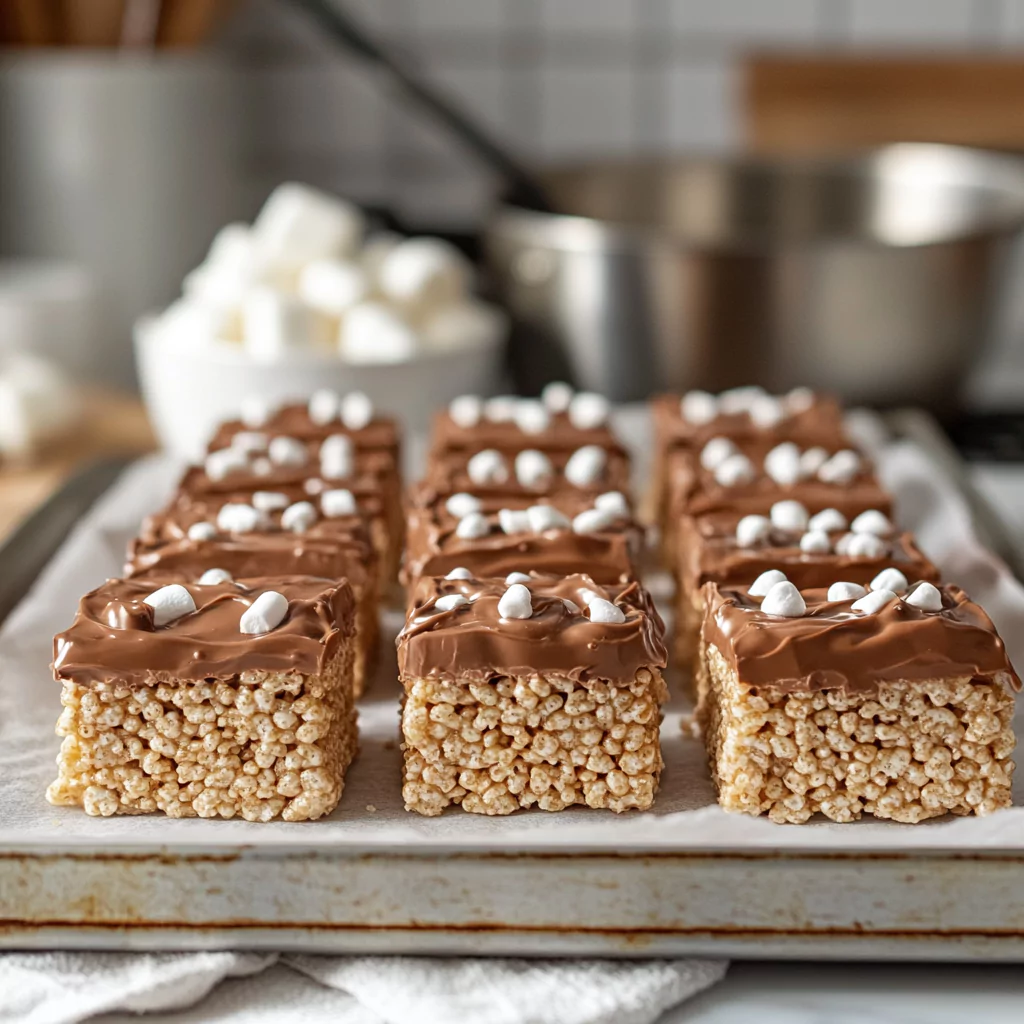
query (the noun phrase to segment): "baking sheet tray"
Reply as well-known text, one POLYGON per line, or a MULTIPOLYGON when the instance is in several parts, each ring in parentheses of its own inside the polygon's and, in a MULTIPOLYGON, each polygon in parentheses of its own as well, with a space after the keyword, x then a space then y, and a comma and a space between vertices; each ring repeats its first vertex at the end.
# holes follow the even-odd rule
MULTIPOLYGON (((143 515, 161 502, 176 480, 176 468, 153 458, 131 467, 81 522, 0 631, 0 947, 186 948, 257 947, 317 950, 638 955, 696 952, 735 956, 832 956, 1024 959, 1024 805, 984 819, 943 820, 915 826, 871 822, 785 826, 719 811, 698 743, 679 728, 685 705, 670 705, 662 731, 666 768, 653 812, 620 816, 581 809, 489 819, 457 812, 426 820, 402 810, 393 637, 400 615, 387 612, 381 670, 360 712, 361 755, 350 771, 342 804, 328 820, 302 824, 167 820, 160 817, 90 818, 75 809, 50 807, 43 798, 59 743, 52 730, 59 707, 59 686, 48 677, 51 636, 72 618, 79 594, 119 570, 124 547, 143 515)), ((973 536, 970 511, 960 495, 916 444, 886 445, 881 468, 907 522, 950 577, 967 586, 996 616, 1018 663, 1024 660, 1024 591, 973 536)), ((640 454, 646 450, 644 418, 626 417, 622 431, 640 454)), ((861 423, 866 437, 881 437, 878 421, 861 423)))

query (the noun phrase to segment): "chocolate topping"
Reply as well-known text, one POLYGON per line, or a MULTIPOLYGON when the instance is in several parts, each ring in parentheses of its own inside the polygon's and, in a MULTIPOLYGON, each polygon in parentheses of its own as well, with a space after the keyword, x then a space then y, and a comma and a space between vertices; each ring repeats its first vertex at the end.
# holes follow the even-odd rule
POLYGON ((431 439, 431 450, 438 455, 453 452, 471 453, 489 448, 512 454, 524 449, 535 449, 546 453, 559 452, 569 453, 583 446, 595 444, 609 451, 617 451, 624 456, 625 452, 608 425, 585 429, 578 428, 572 424, 566 412, 550 414, 550 423, 546 429, 536 432, 523 431, 514 421, 495 422, 483 419, 471 427, 460 427, 452 419, 446 409, 435 414, 431 439))
POLYGON ((662 623, 647 592, 636 582, 604 587, 582 574, 563 577, 532 575, 526 586, 531 592, 533 612, 529 619, 505 619, 498 613, 498 604, 508 587, 503 580, 471 580, 421 579, 414 590, 406 625, 397 640, 400 675, 405 680, 431 675, 487 682, 497 676, 555 673, 577 680, 631 681, 639 667, 664 667, 666 660, 662 623), (615 603, 626 615, 623 623, 591 622, 584 611, 591 593, 615 603), (440 596, 462 594, 469 603, 441 613, 433 607, 440 596), (571 601, 579 610, 572 610, 565 601, 571 601))
POLYGON ((987 614, 959 588, 948 584, 941 587, 943 610, 936 612, 924 611, 898 598, 871 615, 852 611, 853 600, 828 602, 824 588, 802 591, 807 610, 803 616, 787 618, 762 613, 759 600, 740 589, 719 590, 713 583, 703 588, 706 608, 702 632, 703 642, 714 645, 747 686, 772 688, 785 692, 804 692, 829 689, 853 693, 875 693, 881 684, 902 680, 917 681, 968 676, 1001 677, 1017 690, 1021 685, 1009 662, 1003 644, 987 614))
POLYGON ((551 505, 570 520, 593 505, 592 497, 571 491, 544 498, 525 494, 481 497, 481 513, 486 516, 492 530, 487 536, 471 539, 459 538, 455 532, 461 520, 446 510, 447 495, 440 495, 430 486, 420 485, 411 491, 407 513, 407 544, 404 577, 407 582, 422 576, 442 576, 455 567, 463 566, 479 577, 504 577, 514 570, 561 576, 586 566, 592 578, 605 584, 635 577, 635 565, 642 543, 642 531, 631 518, 617 520, 606 529, 590 534, 577 534, 569 527, 543 531, 506 534, 500 527, 498 513, 501 509, 522 510, 535 505, 551 505))
POLYGON ((109 580, 82 598, 73 626, 54 637, 54 677, 88 687, 101 683, 138 687, 160 681, 236 680, 242 672, 283 672, 310 675, 320 672, 342 638, 352 634, 355 608, 352 590, 346 581, 332 581, 301 576, 278 576, 207 585, 183 583, 196 604, 196 610, 160 627, 154 626, 153 610, 143 601, 167 580, 109 580), (257 635, 243 634, 239 627, 241 615, 263 592, 272 590, 282 593, 289 601, 287 617, 273 631, 257 635))

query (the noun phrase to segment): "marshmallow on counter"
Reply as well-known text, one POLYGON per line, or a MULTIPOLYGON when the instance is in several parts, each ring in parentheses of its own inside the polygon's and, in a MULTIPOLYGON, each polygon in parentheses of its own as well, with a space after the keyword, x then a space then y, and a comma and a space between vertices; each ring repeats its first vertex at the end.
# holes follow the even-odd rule
POLYGON ((321 313, 339 319, 353 306, 367 297, 369 290, 369 283, 365 273, 356 263, 334 259, 320 259, 308 263, 298 275, 297 288, 299 297, 309 306, 321 313))
POLYGON ((270 195, 253 223, 252 234, 255 247, 264 260, 282 267, 298 268, 313 260, 345 257, 354 254, 361 244, 365 228, 365 219, 358 207, 337 197, 299 183, 286 183, 277 187, 270 195))
POLYGON ((378 285, 384 296, 410 310, 425 310, 457 302, 470 290, 473 269, 465 257, 455 246, 441 239, 428 237, 408 238, 396 244, 384 257, 379 268, 378 285))
POLYGON ((293 350, 308 350, 329 344, 330 322, 320 314, 289 294, 269 287, 258 287, 247 293, 242 305, 243 341, 245 349, 254 359, 266 362, 280 360, 293 350))
POLYGON ((374 301, 365 301, 352 306, 342 320, 338 336, 338 347, 342 358, 351 363, 398 363, 411 359, 416 353, 418 344, 415 332, 396 310, 380 302, 374 301))

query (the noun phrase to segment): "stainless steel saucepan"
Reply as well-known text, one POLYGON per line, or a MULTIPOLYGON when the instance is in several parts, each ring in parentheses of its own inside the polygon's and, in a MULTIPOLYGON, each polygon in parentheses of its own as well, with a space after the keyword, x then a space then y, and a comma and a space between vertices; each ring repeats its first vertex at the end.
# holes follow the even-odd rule
POLYGON ((659 389, 701 386, 715 390, 753 380, 779 390, 802 383, 833 390, 849 400, 948 406, 989 337, 1006 293, 1008 256, 1024 221, 1024 164, 1012 157, 948 146, 900 143, 851 159, 790 163, 748 159, 683 159, 666 162, 588 165, 540 175, 556 214, 506 204, 496 211, 485 232, 486 251, 499 298, 512 312, 517 328, 513 338, 526 367, 539 367, 540 378, 565 371, 579 384, 621 400, 639 399, 659 389))

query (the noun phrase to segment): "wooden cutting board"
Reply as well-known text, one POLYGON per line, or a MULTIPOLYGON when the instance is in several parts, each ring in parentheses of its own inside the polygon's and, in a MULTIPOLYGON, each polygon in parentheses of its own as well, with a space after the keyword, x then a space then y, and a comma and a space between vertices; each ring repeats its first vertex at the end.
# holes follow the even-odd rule
POLYGON ((755 153, 804 155, 853 150, 896 141, 931 141, 1024 151, 1024 58, 964 55, 932 56, 820 54, 809 55, 752 55, 744 64, 744 113, 747 140, 755 153))

